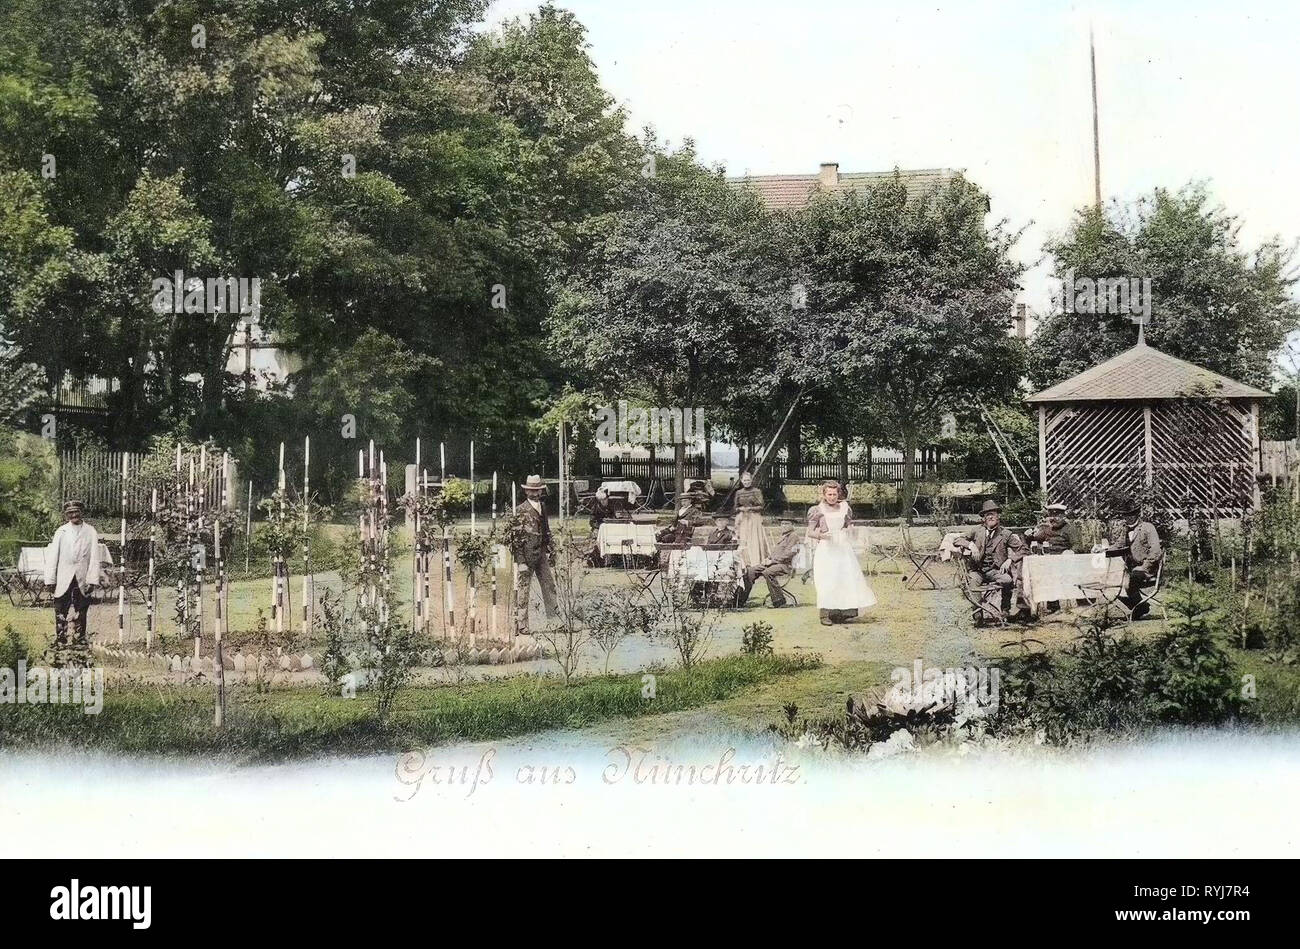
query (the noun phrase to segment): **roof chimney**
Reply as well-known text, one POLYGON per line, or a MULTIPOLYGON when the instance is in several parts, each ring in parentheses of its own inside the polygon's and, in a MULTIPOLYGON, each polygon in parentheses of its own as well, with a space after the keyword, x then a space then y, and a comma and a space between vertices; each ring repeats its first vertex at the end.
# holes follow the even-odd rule
POLYGON ((818 179, 818 183, 824 188, 829 190, 834 189, 838 186, 838 163, 834 162, 825 162, 820 164, 818 179))

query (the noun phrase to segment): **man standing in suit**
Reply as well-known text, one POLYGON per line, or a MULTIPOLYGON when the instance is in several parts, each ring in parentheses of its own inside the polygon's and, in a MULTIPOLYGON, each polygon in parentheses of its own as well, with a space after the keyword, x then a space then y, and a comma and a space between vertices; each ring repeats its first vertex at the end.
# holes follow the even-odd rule
POLYGON ((1153 523, 1141 518, 1139 502, 1125 498, 1117 507, 1125 522, 1125 536, 1119 545, 1125 548, 1124 558, 1129 574, 1126 593, 1120 598, 1130 609, 1134 620, 1141 619, 1149 613, 1150 606, 1141 599, 1141 588, 1153 584, 1163 552, 1159 535, 1153 523))
POLYGON ((519 567, 518 582, 515 593, 516 622, 518 631, 525 634, 529 632, 529 605, 532 579, 535 575, 540 585, 545 609, 548 620, 559 614, 556 599, 556 586, 552 570, 555 552, 548 516, 542 503, 543 483, 540 475, 528 475, 523 486, 525 500, 516 507, 513 513, 521 526, 520 535, 512 554, 519 567))
POLYGON ((83 646, 87 645, 87 621, 91 595, 100 582, 100 559, 98 534, 94 528, 83 521, 83 508, 80 501, 67 501, 63 508, 66 523, 57 529, 46 552, 44 578, 45 587, 53 592, 56 647, 67 646, 68 625, 72 624, 78 643, 83 646))
POLYGON ((1000 507, 995 500, 989 499, 984 502, 981 508, 982 525, 974 528, 954 542, 965 545, 970 580, 976 585, 997 584, 1001 589, 1001 610, 1004 617, 1010 610, 1014 578, 1002 568, 1009 561, 1009 544, 1012 536, 1011 532, 1000 524, 1000 507))

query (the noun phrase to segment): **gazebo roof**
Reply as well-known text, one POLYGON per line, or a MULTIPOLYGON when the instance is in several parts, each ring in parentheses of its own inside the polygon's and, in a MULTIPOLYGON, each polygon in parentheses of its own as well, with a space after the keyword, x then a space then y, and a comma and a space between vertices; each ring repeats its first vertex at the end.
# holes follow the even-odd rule
POLYGON ((1229 378, 1150 347, 1140 338, 1135 346, 1081 373, 1027 397, 1028 403, 1131 400, 1145 401, 1184 398, 1195 395, 1208 398, 1247 399, 1271 398, 1273 394, 1229 378))

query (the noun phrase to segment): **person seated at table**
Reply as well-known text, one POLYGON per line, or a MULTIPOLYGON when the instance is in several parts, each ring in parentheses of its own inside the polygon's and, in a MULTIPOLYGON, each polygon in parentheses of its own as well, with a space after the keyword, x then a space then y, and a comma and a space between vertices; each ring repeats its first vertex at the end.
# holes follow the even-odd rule
POLYGON ((771 608, 785 607, 788 601, 779 583, 779 579, 792 575, 794 562, 802 537, 792 519, 781 520, 781 533, 776 543, 761 563, 745 567, 743 588, 737 593, 737 605, 743 605, 748 599, 752 588, 758 577, 762 577, 766 580, 771 608))
POLYGON ((719 513, 714 515, 714 527, 706 539, 706 546, 712 547, 737 545, 738 541, 737 535, 731 524, 731 518, 724 514, 719 513))
POLYGON ((981 508, 982 523, 954 540, 954 546, 965 547, 966 565, 970 581, 976 585, 995 584, 1001 588, 1001 611, 1004 617, 1010 610, 1014 582, 1011 576, 1003 571, 1003 566, 1008 560, 1008 546, 1013 533, 1000 524, 1000 507, 996 501, 989 499, 984 502, 981 508))
POLYGON ((1012 579, 1013 602, 1024 603, 1028 605, 1024 593, 1023 577, 1025 557, 1030 553, 1029 545, 1024 538, 1013 533, 1007 543, 1007 560, 1002 564, 1000 572, 1012 579))
POLYGON ((1058 554, 1068 551, 1080 550, 1078 528, 1067 518, 1068 508, 1064 503, 1052 503, 1045 508, 1045 519, 1040 525, 1025 531, 1025 538, 1032 543, 1039 543, 1044 554, 1058 554))
POLYGON ((606 521, 614 519, 616 515, 615 511, 606 488, 602 485, 596 491, 592 500, 589 522, 590 530, 590 545, 587 556, 587 563, 592 566, 603 566, 604 561, 600 552, 599 533, 600 526, 606 521))
POLYGON ((590 527, 593 532, 597 531, 603 522, 615 518, 616 510, 614 503, 610 499, 608 490, 603 486, 596 490, 591 505, 591 513, 589 521, 590 527))
POLYGON ((1154 584, 1157 570, 1163 555, 1163 549, 1155 524, 1141 517, 1140 504, 1135 499, 1125 498, 1117 506, 1117 511, 1124 520, 1125 527, 1124 536, 1119 544, 1128 572, 1127 589, 1120 599, 1132 612, 1133 620, 1141 619, 1149 613, 1150 605, 1141 601, 1142 588, 1154 584))

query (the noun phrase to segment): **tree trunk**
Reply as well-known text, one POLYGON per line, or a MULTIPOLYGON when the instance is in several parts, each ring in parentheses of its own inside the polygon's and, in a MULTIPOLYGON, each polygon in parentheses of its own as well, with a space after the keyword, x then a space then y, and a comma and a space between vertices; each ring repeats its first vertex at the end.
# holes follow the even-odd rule
POLYGON ((847 485, 849 478, 849 465, 848 461, 849 453, 849 438, 846 436, 841 439, 839 450, 839 479, 843 484, 847 485))
POLYGON ((903 452, 903 459, 901 499, 903 514, 908 524, 912 523, 912 503, 914 479, 914 459, 917 448, 917 437, 915 432, 909 428, 904 432, 903 452))
POLYGON ((711 442, 706 425, 702 433, 703 437, 704 451, 704 469, 705 477, 711 480, 712 476, 712 463, 711 442))
POLYGON ((801 434, 801 420, 797 411, 795 417, 791 419, 787 441, 787 480, 792 480, 802 478, 802 464, 803 458, 801 434))
POLYGON ((674 445, 674 474, 675 488, 678 498, 680 499, 685 490, 685 445, 684 441, 677 441, 674 445))

